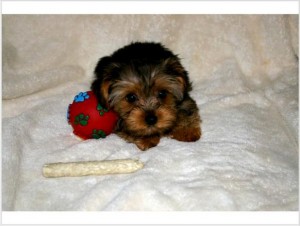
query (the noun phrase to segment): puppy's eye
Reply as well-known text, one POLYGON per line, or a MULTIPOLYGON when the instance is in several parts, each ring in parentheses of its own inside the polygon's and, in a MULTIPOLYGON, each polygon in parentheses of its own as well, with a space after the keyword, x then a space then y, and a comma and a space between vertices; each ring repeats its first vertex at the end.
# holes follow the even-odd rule
POLYGON ((133 103, 134 102, 137 100, 137 96, 133 93, 129 93, 126 97, 126 99, 129 103, 133 103))
POLYGON ((166 98, 167 94, 167 91, 166 90, 162 90, 158 92, 158 98, 162 99, 166 98))

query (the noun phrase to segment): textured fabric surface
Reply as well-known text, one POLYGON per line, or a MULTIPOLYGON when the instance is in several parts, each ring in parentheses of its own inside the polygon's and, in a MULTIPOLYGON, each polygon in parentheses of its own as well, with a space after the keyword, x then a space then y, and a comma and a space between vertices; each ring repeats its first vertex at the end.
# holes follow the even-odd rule
POLYGON ((2 210, 196 210, 298 210, 298 15, 292 15, 65 15, 4 15, 3 19, 2 134, 2 210), (113 134, 104 139, 80 141, 72 133, 72 128, 67 124, 66 115, 67 107, 78 92, 89 90, 95 65, 99 58, 133 41, 159 41, 179 55, 193 82, 192 96, 199 106, 202 119, 203 136, 198 142, 186 143, 166 138, 162 139, 158 146, 144 152, 113 134), (61 162, 111 160, 128 158, 139 159, 145 164, 144 168, 132 174, 48 179, 42 177, 42 166, 46 163, 61 162))

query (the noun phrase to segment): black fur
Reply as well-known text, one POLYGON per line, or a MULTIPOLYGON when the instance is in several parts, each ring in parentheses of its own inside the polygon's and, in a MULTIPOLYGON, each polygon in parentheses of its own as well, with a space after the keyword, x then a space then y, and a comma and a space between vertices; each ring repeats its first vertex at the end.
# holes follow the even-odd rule
POLYGON ((144 80, 144 84, 148 82, 149 74, 156 66, 160 65, 163 72, 171 76, 178 77, 182 77, 185 82, 184 86, 185 85, 183 93, 186 94, 193 89, 188 77, 188 74, 181 64, 178 56, 173 54, 171 51, 159 43, 149 42, 134 42, 114 52, 112 55, 101 58, 98 62, 96 67, 94 71, 95 79, 91 86, 92 91, 94 92, 98 100, 101 104, 106 105, 105 100, 103 100, 103 95, 99 92, 99 88, 102 83, 106 80, 111 81, 118 79, 124 68, 131 64, 132 69, 144 80))

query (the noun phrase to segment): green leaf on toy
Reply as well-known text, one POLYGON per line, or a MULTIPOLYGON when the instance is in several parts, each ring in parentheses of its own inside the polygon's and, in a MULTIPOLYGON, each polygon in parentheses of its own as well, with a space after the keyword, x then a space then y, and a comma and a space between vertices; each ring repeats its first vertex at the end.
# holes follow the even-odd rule
POLYGON ((89 116, 90 115, 85 115, 81 113, 82 114, 77 115, 75 118, 75 122, 74 122, 76 125, 81 124, 79 125, 86 126, 88 124, 89 116))
POLYGON ((98 130, 94 129, 92 135, 92 136, 94 139, 105 138, 106 136, 105 132, 101 130, 98 130))
POLYGON ((104 113, 109 111, 105 108, 103 108, 100 104, 97 105, 97 109, 99 112, 100 116, 104 116, 102 115, 106 114, 104 113))

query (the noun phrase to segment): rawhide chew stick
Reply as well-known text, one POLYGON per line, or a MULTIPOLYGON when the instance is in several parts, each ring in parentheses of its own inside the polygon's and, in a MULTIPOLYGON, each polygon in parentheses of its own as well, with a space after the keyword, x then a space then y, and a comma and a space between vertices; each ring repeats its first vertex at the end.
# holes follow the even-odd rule
POLYGON ((124 159, 122 160, 115 160, 93 161, 81 162, 59 163, 55 163, 45 164, 43 167, 43 176, 48 178, 65 177, 77 177, 95 175, 119 174, 132 173, 144 167, 143 163, 138 160, 128 159, 124 159))

